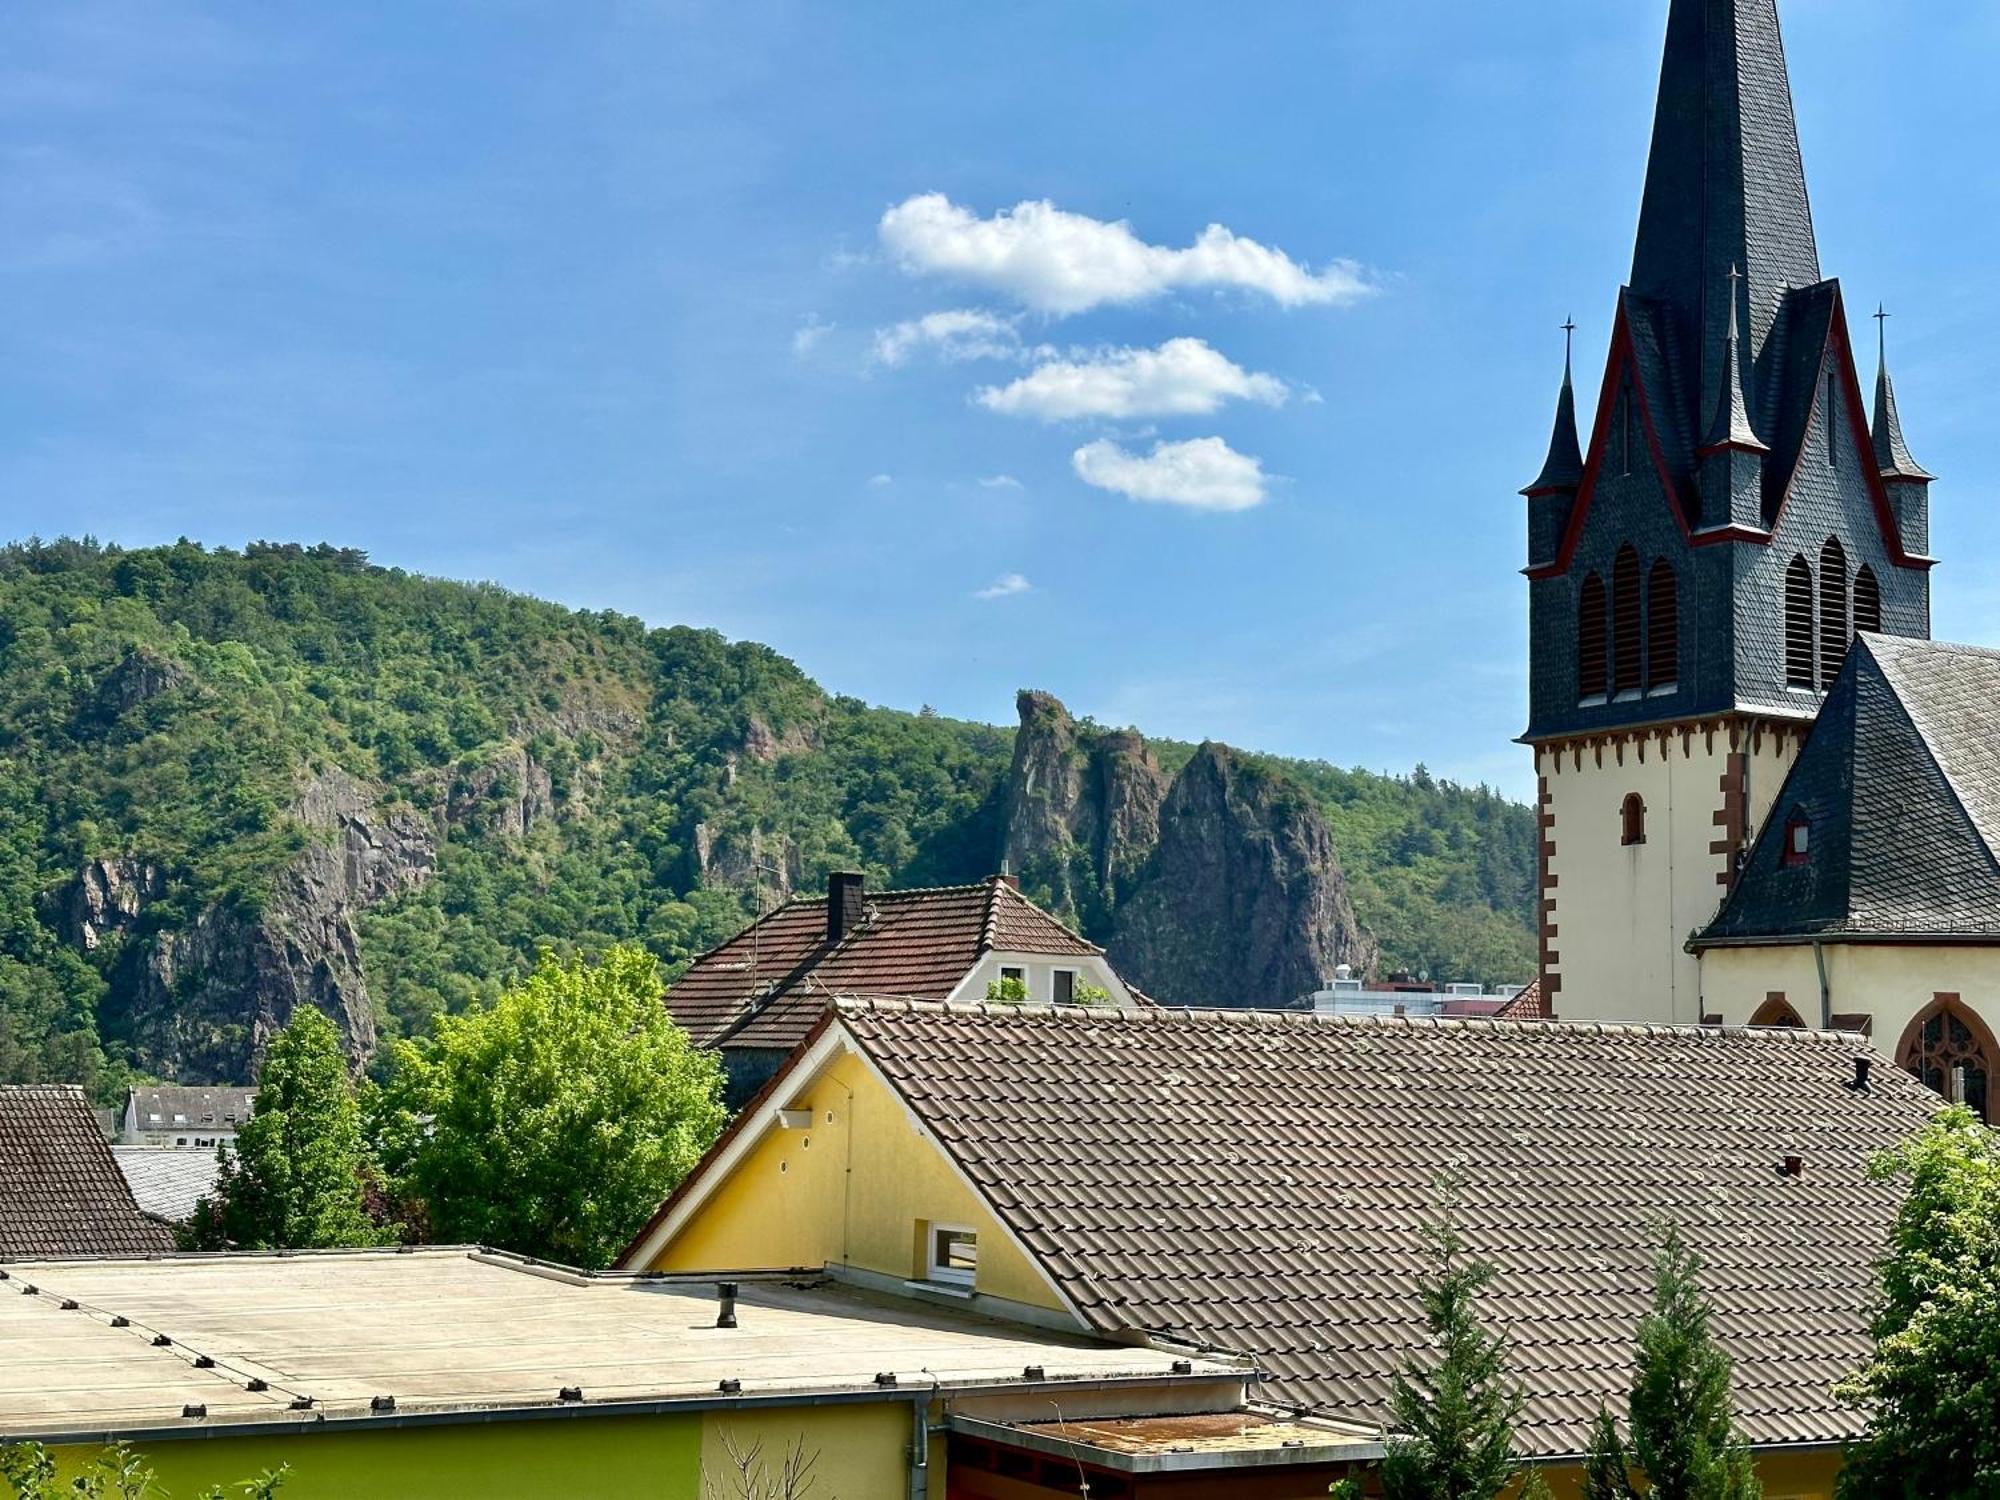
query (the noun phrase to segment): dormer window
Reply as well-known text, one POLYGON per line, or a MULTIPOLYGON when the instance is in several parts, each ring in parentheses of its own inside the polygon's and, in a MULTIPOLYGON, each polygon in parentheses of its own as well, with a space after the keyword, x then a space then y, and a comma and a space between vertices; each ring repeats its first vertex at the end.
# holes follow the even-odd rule
POLYGON ((1636 792, 1628 795, 1624 800, 1621 811, 1621 845, 1627 847, 1642 845, 1646 842, 1645 822, 1646 810, 1642 797, 1636 792))
POLYGON ((1787 866, 1801 866, 1808 862, 1810 851, 1810 820, 1801 813, 1794 813, 1785 825, 1783 862, 1787 866))

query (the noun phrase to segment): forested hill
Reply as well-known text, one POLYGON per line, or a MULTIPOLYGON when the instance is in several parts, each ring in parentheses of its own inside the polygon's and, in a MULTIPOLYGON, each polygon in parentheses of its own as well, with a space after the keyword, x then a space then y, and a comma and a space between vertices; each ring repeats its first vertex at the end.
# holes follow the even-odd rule
MULTIPOLYGON (((829 868, 861 867, 875 884, 952 883, 989 874, 1004 842, 1014 730, 877 708, 828 694, 770 648, 379 568, 353 550, 257 544, 240 553, 191 545, 132 551, 68 541, 0 550, 0 1080, 78 1078, 108 1097, 128 1069, 205 1082, 242 1077, 266 1034, 301 1002, 332 1012, 357 1052, 494 992, 544 945, 590 948, 637 936, 671 966, 683 964, 788 889, 819 886, 829 868)), ((1318 803, 1336 840, 1359 919, 1379 940, 1384 963, 1490 980, 1530 975, 1533 826, 1530 811, 1482 790, 1249 756, 1318 803)))

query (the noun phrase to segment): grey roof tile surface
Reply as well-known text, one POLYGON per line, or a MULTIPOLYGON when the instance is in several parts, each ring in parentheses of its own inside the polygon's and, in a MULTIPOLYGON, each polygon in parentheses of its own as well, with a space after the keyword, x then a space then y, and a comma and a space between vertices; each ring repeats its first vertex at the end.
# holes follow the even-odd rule
POLYGON ((136 1146, 112 1146, 114 1158, 142 1213, 170 1224, 181 1223, 191 1217, 200 1198, 213 1195, 220 1170, 215 1150, 136 1146))
POLYGON ((1652 1220, 1672 1214, 1699 1249, 1746 1431, 1759 1443, 1839 1441, 1860 1422, 1832 1389, 1867 1353, 1867 1308, 1897 1189, 1869 1179, 1868 1158, 1928 1118, 1937 1101, 1913 1079, 1878 1066, 1869 1092, 1850 1089, 1860 1039, 1830 1034, 1330 1017, 1170 1010, 1113 1012, 842 1002, 840 1020, 1093 1325, 1110 1334, 1137 1329, 1255 1356, 1273 1375, 1263 1394, 1365 1421, 1383 1420, 1393 1372, 1426 1342, 1415 1281, 1423 1265, 1419 1229, 1440 1173, 1462 1178, 1462 1219, 1472 1247, 1502 1267, 1480 1310, 1506 1336, 1530 1394, 1522 1442, 1535 1455, 1577 1452, 1600 1401, 1618 1402, 1628 1379, 1634 1331, 1649 1302, 1652 1220), (1805 1158, 1800 1177, 1780 1174, 1786 1154, 1805 1158))

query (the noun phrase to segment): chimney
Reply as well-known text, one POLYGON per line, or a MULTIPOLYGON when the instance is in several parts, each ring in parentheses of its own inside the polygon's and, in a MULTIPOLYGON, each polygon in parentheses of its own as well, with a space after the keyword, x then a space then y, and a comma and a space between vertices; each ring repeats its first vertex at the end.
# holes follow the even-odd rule
POLYGON ((1856 1091, 1867 1091, 1870 1086, 1871 1059, 1864 1055, 1858 1055, 1853 1059, 1854 1067, 1854 1075, 1851 1087, 1856 1091))
POLYGON ((834 872, 828 877, 827 945, 836 946, 861 923, 863 912, 865 876, 857 872, 834 872))
POLYGON ((736 1310, 739 1285, 733 1282, 722 1282, 717 1284, 718 1312, 715 1327, 723 1329, 732 1329, 738 1327, 736 1310))

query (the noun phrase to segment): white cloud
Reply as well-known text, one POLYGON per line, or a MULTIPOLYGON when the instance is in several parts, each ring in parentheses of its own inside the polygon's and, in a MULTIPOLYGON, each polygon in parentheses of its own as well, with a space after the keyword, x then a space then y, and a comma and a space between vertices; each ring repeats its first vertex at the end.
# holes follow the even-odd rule
POLYGON ((1147 244, 1124 222, 1107 222, 1059 209, 1048 200, 1026 201, 983 220, 939 193, 918 194, 886 210, 877 228, 883 246, 906 272, 941 275, 999 290, 1040 311, 1066 316, 1108 303, 1134 303, 1180 288, 1232 288, 1262 293, 1285 307, 1349 303, 1369 290, 1363 270, 1352 261, 1333 261, 1317 273, 1281 252, 1213 223, 1186 249, 1147 244))
POLYGON ((880 363, 892 366, 903 364, 919 349, 930 349, 946 360, 1013 359, 1021 356, 1021 342, 1013 320, 979 309, 956 309, 931 313, 876 331, 873 356, 880 363))
POLYGON ((1002 490, 1020 490, 1024 487, 1016 477, 1003 473, 980 478, 977 483, 984 488, 1002 490))
POLYGON ((870 477, 867 482, 870 487, 880 488, 889 486, 893 484, 893 477, 887 473, 876 473, 870 477))
POLYGON ((1025 576, 1017 572, 1004 574, 987 587, 975 591, 974 597, 981 600, 995 600, 1019 595, 1031 591, 1033 586, 1025 576))
POLYGON ((992 411, 1053 421, 1085 417, 1122 419, 1214 413, 1226 400, 1255 400, 1271 405, 1283 404, 1288 394, 1285 384, 1274 376, 1246 371, 1199 338, 1183 337, 1169 340, 1156 349, 1116 348, 1046 363, 1006 386, 981 388, 974 399, 992 411))
POLYGON ((836 329, 837 324, 821 319, 817 313, 809 313, 799 324, 792 336, 792 349, 795 356, 802 357, 808 356, 817 345, 836 329))
POLYGON ((1086 484, 1119 493, 1135 500, 1177 505, 1202 510, 1233 512, 1257 507, 1266 497, 1266 480, 1259 459, 1234 452, 1219 436, 1156 444, 1149 455, 1139 456, 1106 439, 1076 449, 1072 461, 1075 472, 1086 484))

